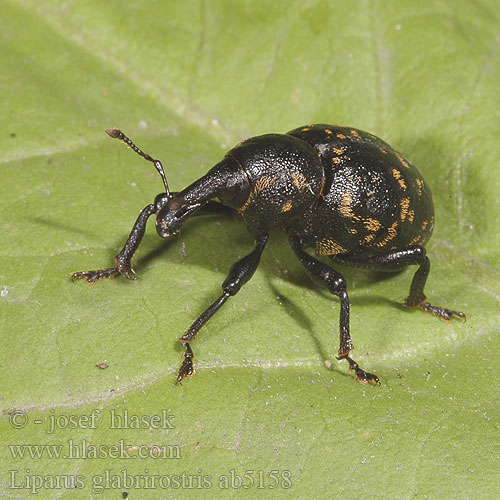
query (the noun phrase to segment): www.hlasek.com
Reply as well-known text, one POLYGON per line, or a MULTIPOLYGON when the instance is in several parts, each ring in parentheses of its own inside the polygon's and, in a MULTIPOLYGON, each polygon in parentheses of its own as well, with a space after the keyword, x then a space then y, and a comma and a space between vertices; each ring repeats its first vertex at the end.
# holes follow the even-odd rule
POLYGON ((144 474, 129 474, 127 470, 122 468, 117 474, 108 469, 104 470, 102 474, 89 477, 82 475, 47 475, 33 474, 28 468, 23 472, 15 470, 9 470, 9 489, 16 490, 26 490, 31 494, 37 494, 44 490, 83 489, 90 486, 93 493, 100 494, 107 490, 148 490, 171 489, 208 489, 212 488, 227 489, 272 489, 279 488, 288 489, 292 487, 292 473, 287 470, 280 471, 276 470, 265 471, 261 470, 246 470, 239 474, 232 468, 228 473, 215 476, 203 473, 201 469, 197 469, 196 474, 189 474, 185 472, 178 474, 150 474, 148 469, 145 469, 144 474))
POLYGON ((178 445, 127 445, 124 440, 120 440, 116 443, 112 445, 98 445, 90 443, 86 440, 76 441, 70 439, 64 444, 39 444, 35 445, 27 444, 18 444, 8 445, 12 459, 40 459, 44 458, 53 459, 135 459, 139 458, 170 459, 181 459, 181 447, 178 445))

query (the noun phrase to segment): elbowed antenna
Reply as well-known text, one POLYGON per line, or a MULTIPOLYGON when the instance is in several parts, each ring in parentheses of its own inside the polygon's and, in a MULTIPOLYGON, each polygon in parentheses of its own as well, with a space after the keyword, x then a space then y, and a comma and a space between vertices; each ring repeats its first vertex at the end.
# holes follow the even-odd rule
POLYGON ((156 168, 160 175, 164 184, 166 194, 168 198, 171 198, 167 180, 165 175, 161 161, 152 158, 149 154, 145 153, 136 146, 123 132, 118 129, 106 129, 105 131, 110 137, 118 139, 122 141, 137 153, 145 159, 152 162, 156 168))

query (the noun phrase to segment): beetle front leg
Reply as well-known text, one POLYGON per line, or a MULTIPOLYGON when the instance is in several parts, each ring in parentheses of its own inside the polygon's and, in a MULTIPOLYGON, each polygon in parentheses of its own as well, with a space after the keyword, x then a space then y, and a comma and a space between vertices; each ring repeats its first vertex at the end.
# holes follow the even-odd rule
POLYGON ((261 255, 268 240, 268 234, 261 234, 256 239, 256 246, 252 252, 235 263, 231 268, 227 278, 222 284, 223 294, 198 317, 187 331, 179 339, 182 344, 186 349, 182 363, 178 371, 176 382, 180 383, 184 377, 191 377, 195 373, 193 362, 194 356, 190 344, 191 341, 203 326, 220 308, 227 300, 231 296, 236 295, 243 285, 248 282, 255 272, 259 263, 261 255))
POLYGON ((346 282, 342 275, 334 269, 313 257, 303 250, 301 239, 297 236, 290 236, 290 242, 292 249, 300 261, 306 268, 312 277, 328 288, 331 293, 339 297, 341 305, 339 329, 340 329, 340 345, 337 360, 346 359, 349 364, 349 370, 354 370, 356 378, 360 383, 371 383, 378 384, 379 380, 376 375, 366 372, 360 368, 358 364, 348 356, 349 352, 354 348, 350 335, 349 328, 349 300, 346 288, 346 282))
POLYGON ((156 213, 158 209, 154 204, 150 204, 143 209, 137 219, 123 248, 115 258, 116 265, 118 266, 102 270, 86 271, 76 272, 72 274, 72 280, 84 277, 87 283, 92 284, 104 278, 113 278, 120 274, 129 279, 136 279, 133 275, 135 272, 131 266, 131 259, 138 247, 144 235, 147 222, 150 216, 156 213))

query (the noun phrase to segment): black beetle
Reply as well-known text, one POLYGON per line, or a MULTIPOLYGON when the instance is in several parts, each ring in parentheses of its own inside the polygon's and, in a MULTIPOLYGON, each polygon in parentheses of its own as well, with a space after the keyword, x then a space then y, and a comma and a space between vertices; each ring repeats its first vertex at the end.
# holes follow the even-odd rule
POLYGON ((409 307, 418 307, 446 321, 455 316, 465 319, 465 313, 434 306, 425 301, 424 286, 431 266, 424 247, 433 232, 434 212, 432 195, 426 183, 416 168, 390 145, 373 135, 354 128, 319 124, 301 127, 284 134, 269 134, 251 138, 240 143, 204 176, 180 192, 170 193, 161 162, 144 153, 118 129, 105 130, 109 135, 124 142, 141 156, 155 165, 163 180, 165 192, 157 195, 154 202, 142 210, 122 250, 115 258, 117 267, 94 271, 77 272, 72 275, 73 279, 84 277, 88 283, 120 275, 134 279, 131 259, 142 239, 148 218, 155 213, 157 233, 164 238, 178 234, 180 228, 189 217, 204 214, 236 215, 244 220, 257 241, 253 251, 234 264, 222 285, 223 293, 211 306, 200 315, 180 339, 186 351, 177 376, 177 382, 194 374, 193 355, 190 343, 209 318, 253 276, 271 230, 280 226, 286 231, 293 251, 312 277, 327 287, 329 291, 340 298, 340 345, 337 359, 346 359, 360 383, 379 383, 378 377, 361 369, 348 353, 354 348, 349 331, 349 302, 345 280, 339 272, 304 251, 303 247, 313 247, 318 254, 328 256, 333 263, 378 271, 397 272, 409 265, 419 265, 410 286, 410 292, 403 305, 409 307))

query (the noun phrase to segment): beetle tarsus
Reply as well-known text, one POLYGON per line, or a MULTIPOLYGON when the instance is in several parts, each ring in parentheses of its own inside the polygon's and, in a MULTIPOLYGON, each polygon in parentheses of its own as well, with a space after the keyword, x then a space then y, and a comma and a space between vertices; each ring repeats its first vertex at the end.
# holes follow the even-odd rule
POLYGON ((80 278, 85 278, 86 283, 90 284, 94 284, 96 282, 105 278, 111 279, 117 276, 120 272, 118 268, 109 268, 104 270, 97 270, 76 272, 71 275, 71 278, 73 281, 80 278))
POLYGON ((452 310, 437 306, 432 306, 429 302, 424 302, 418 305, 424 310, 422 311, 431 313, 435 316, 442 320, 447 322, 451 321, 454 316, 462 319, 466 322, 466 314, 462 312, 452 310))
POLYGON ((191 377, 194 375, 195 371, 193 363, 194 357, 193 352, 188 342, 183 344, 186 348, 184 355, 183 360, 177 374, 176 383, 181 383, 184 377, 191 377))
POLYGON ((372 373, 366 372, 360 368, 358 364, 351 358, 347 356, 343 358, 336 358, 339 359, 346 359, 349 364, 349 371, 354 371, 355 373, 356 380, 361 383, 366 384, 381 385, 378 377, 372 373))

